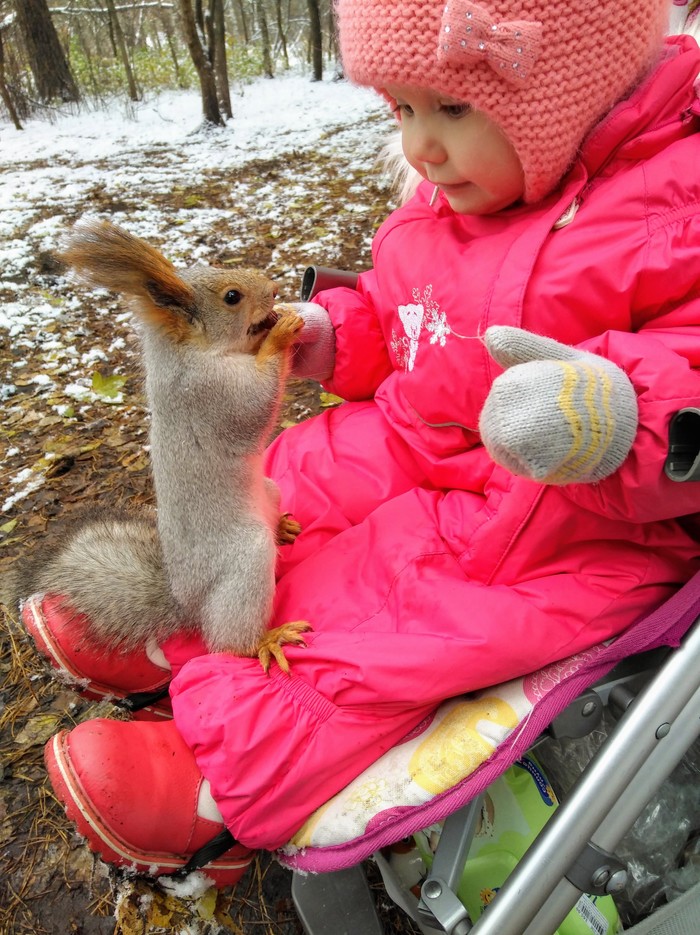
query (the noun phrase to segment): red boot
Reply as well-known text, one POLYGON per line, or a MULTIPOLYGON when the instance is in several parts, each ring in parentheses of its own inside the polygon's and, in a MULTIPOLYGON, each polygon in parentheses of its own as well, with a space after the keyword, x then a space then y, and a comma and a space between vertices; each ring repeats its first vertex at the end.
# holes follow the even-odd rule
POLYGON ((197 809, 203 779, 191 752, 179 735, 173 722, 127 722, 104 719, 93 719, 54 736, 45 747, 45 762, 54 791, 91 850, 100 853, 104 860, 155 877, 200 868, 218 886, 232 885, 240 879, 254 856, 253 852, 233 841, 221 821, 198 816, 197 809), (212 851, 219 856, 206 862, 212 851), (202 859, 191 861, 196 854, 202 859))
POLYGON ((60 598, 53 596, 35 596, 27 600, 22 609, 22 619, 24 626, 35 642, 37 649, 66 680, 86 697, 100 700, 104 698, 118 699, 117 704, 134 712, 134 718, 156 720, 173 717, 167 690, 170 679, 170 671, 153 663, 143 651, 132 651, 128 653, 110 652, 97 648, 89 636, 86 618, 62 607, 60 598))

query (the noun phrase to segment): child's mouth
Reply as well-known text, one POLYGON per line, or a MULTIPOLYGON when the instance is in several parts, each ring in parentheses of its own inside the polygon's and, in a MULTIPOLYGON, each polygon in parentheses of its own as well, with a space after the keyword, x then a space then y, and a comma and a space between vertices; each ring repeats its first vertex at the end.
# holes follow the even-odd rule
POLYGON ((276 323, 278 319, 277 313, 273 311, 263 319, 250 325, 247 332, 250 336, 255 336, 265 331, 268 331, 272 329, 276 323))

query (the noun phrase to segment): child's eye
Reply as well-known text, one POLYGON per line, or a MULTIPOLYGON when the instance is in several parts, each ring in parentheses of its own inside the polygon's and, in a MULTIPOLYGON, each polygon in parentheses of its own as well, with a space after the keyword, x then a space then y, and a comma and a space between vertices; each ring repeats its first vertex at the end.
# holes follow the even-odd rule
POLYGON ((470 105, 463 103, 457 103, 455 104, 447 104, 443 105, 443 109, 448 116, 454 118, 459 118, 464 116, 471 111, 470 105))
POLYGON ((410 105, 401 103, 397 103, 396 107, 395 107, 393 112, 396 114, 411 116, 413 115, 413 111, 410 105))

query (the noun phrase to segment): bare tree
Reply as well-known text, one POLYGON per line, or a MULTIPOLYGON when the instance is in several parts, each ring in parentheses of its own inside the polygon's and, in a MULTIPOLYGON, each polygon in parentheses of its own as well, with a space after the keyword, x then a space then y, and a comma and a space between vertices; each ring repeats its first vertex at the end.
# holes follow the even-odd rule
POLYGON ((289 69, 290 65, 287 43, 287 37, 282 8, 282 0, 275 0, 276 17, 277 21, 278 39, 281 47, 284 60, 285 69, 289 69))
POLYGON ((211 33, 210 44, 213 54, 213 61, 217 91, 221 111, 229 120, 233 116, 230 93, 226 53, 224 5, 223 0, 210 0, 210 13, 209 18, 211 26, 211 33))
POLYGON ((176 79, 179 87, 184 89, 185 85, 184 77, 181 69, 180 64, 176 39, 174 35, 171 17, 169 11, 159 7, 158 13, 161 25, 164 32, 167 44, 173 63, 176 79))
POLYGON ((237 0, 236 6, 234 11, 241 30, 242 31, 244 43, 247 45, 250 40, 250 34, 248 20, 243 2, 243 0, 237 0))
POLYGON ((105 0, 106 7, 109 18, 111 34, 113 38, 117 54, 123 66, 127 81, 129 97, 133 101, 138 101, 141 96, 138 89, 135 76, 132 67, 124 35, 115 6, 114 0, 105 0))
POLYGON ((314 80, 322 80, 324 66, 334 58, 333 0, 0 0, 0 9, 17 11, 11 21, 4 17, 4 86, 0 91, 0 107, 9 113, 10 96, 17 112, 11 119, 24 120, 24 102, 34 104, 39 100, 77 100, 80 92, 98 98, 113 93, 122 81, 130 99, 139 100, 142 87, 157 91, 163 86, 188 86, 192 73, 188 53, 199 80, 204 123, 220 125, 233 114, 228 70, 231 66, 231 38, 235 45, 235 61, 242 81, 260 72, 272 79, 277 68, 288 68, 290 60, 305 52, 314 80), (182 22, 174 29, 171 10, 176 10, 182 22), (82 82, 79 90, 74 77, 82 82))
POLYGON ((263 0, 255 0, 255 6, 256 16, 261 35, 263 64, 263 70, 266 77, 273 78, 274 74, 271 51, 269 32, 265 8, 263 0))
POLYGON ((23 128, 9 88, 7 82, 5 71, 5 64, 3 34, 4 29, 0 23, 0 97, 7 110, 14 125, 17 130, 22 130, 23 128))
POLYGON ((210 50, 208 46, 206 34, 199 28, 192 5, 191 0, 178 0, 183 29, 187 45, 198 76, 201 90, 203 115, 205 123, 215 126, 220 126, 224 124, 219 107, 215 77, 210 50))
POLYGON ((310 46, 312 62, 312 80, 317 81, 322 80, 323 74, 323 41, 320 10, 318 0, 307 0, 309 14, 310 36, 310 46))
POLYGON ((328 15, 327 19, 328 25, 328 35, 329 39, 328 46, 328 55, 331 60, 334 59, 339 62, 340 57, 339 53, 337 31, 334 2, 330 2, 328 10, 328 15))
POLYGON ((57 98, 66 102, 79 101, 79 92, 71 72, 48 8, 47 0, 15 0, 15 11, 39 97, 44 103, 57 98))

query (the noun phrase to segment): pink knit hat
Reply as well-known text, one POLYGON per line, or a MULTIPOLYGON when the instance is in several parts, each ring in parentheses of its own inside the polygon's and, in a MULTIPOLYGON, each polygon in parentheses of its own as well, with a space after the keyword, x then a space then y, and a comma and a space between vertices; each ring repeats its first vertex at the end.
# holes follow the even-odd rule
POLYGON ((669 16, 669 0, 444 0, 335 0, 341 53, 346 76, 355 83, 382 89, 388 84, 429 87, 483 111, 502 129, 518 153, 525 175, 525 201, 536 202, 554 189, 573 161, 577 149, 590 129, 645 76, 658 59, 669 16))

